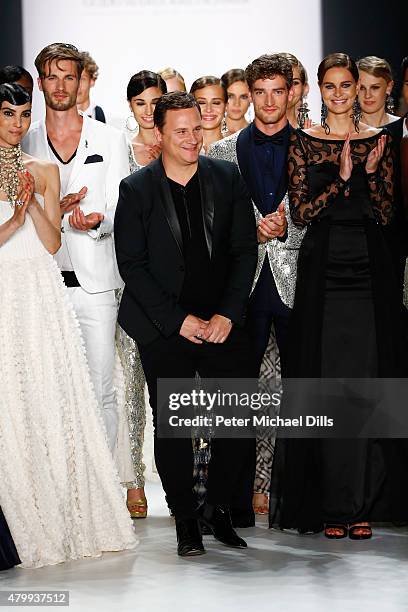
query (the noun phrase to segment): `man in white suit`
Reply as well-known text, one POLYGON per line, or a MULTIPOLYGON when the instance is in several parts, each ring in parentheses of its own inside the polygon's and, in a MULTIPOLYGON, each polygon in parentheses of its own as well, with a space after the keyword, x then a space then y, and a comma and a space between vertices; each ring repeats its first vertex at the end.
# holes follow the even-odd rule
POLYGON ((62 245, 56 256, 82 329, 92 379, 105 422, 110 444, 113 450, 117 433, 118 415, 113 378, 115 350, 116 303, 114 292, 122 283, 117 266, 112 231, 120 181, 129 174, 128 148, 124 134, 111 127, 82 115, 77 109, 76 100, 83 63, 82 55, 73 45, 54 43, 42 50, 35 61, 39 76, 38 85, 44 95, 46 106, 46 119, 34 123, 23 144, 24 151, 35 157, 52 161, 59 165, 61 182, 61 217, 62 245))

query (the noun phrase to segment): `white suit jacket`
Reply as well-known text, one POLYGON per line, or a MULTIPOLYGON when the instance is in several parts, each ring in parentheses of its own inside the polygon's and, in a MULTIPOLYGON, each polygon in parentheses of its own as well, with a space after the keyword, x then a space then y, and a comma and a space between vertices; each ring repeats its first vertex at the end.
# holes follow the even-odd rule
MULTIPOLYGON (((104 219, 98 229, 85 232, 72 229, 66 214, 63 219, 61 228, 66 238, 66 244, 73 266, 74 271, 82 288, 89 293, 98 293, 118 288, 123 285, 117 266, 112 232, 115 212, 118 199, 120 181, 130 173, 129 166, 128 146, 125 135, 115 128, 84 116, 81 136, 71 175, 67 193, 76 193, 85 185, 88 189, 85 197, 79 204, 84 213, 98 212, 104 214, 104 219)), ((51 160, 46 131, 45 120, 40 120, 32 125, 22 144, 23 150, 30 155, 43 160, 51 160)))

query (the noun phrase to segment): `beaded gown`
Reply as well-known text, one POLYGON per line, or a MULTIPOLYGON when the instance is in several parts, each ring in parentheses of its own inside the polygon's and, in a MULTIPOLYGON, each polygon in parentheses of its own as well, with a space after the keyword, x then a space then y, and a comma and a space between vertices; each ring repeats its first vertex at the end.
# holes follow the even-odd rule
MULTIPOLYGON (((381 133, 362 139, 350 140, 353 173, 346 183, 339 177, 339 161, 344 141, 315 138, 300 130, 291 137, 288 162, 291 217, 296 224, 308 228, 299 252, 297 285, 289 341, 289 376, 296 378, 358 378, 397 377, 403 375, 402 321, 398 301, 398 292, 392 274, 392 264, 384 236, 393 214, 393 161, 389 137, 384 154, 374 175, 366 175, 365 164, 381 133)), ((324 523, 350 523, 366 520, 400 520, 406 512, 401 504, 393 503, 392 480, 402 466, 390 463, 390 455, 396 456, 390 440, 344 439, 278 439, 272 473, 270 508, 270 525, 307 531, 320 529, 324 523)))
MULTIPOLYGON (((0 248, 0 361, 1 383, 0 406, 0 503, 24 568, 32 568, 84 557, 97 557, 104 551, 115 551, 132 548, 136 543, 131 521, 122 495, 118 476, 108 445, 104 425, 93 390, 79 327, 58 267, 39 239, 32 219, 27 212, 25 223, 0 248)), ((14 214, 9 202, 0 201, 0 224, 5 222, 14 214)), ((36 193, 37 201, 43 206, 43 197, 36 193)))
MULTIPOLYGON (((145 484, 145 471, 146 467, 143 461, 143 454, 144 436, 146 424, 146 410, 144 390, 145 386, 145 378, 136 342, 117 324, 116 331, 116 345, 123 371, 125 399, 125 410, 128 422, 129 439, 134 480, 123 483, 127 489, 143 488, 145 484)), ((131 175, 143 167, 135 161, 132 147, 129 143, 129 164, 131 175)), ((117 293, 117 302, 121 300, 123 289, 119 289, 117 293)))

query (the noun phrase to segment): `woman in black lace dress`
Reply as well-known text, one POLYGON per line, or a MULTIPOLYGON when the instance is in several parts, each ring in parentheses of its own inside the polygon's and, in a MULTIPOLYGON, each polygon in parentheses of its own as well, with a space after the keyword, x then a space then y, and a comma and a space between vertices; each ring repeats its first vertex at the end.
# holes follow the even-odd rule
MULTIPOLYGON (((359 74, 356 65, 347 55, 336 53, 325 58, 318 68, 318 80, 322 98, 322 124, 294 133, 289 148, 289 194, 292 217, 296 225, 309 227, 299 252, 297 288, 291 326, 290 362, 289 375, 294 378, 360 378, 393 377, 399 375, 400 342, 399 311, 390 258, 383 235, 393 215, 393 163, 390 140, 386 132, 360 123, 356 101, 359 74)), ((317 531, 325 527, 325 535, 330 538, 366 539, 372 536, 369 521, 401 519, 395 513, 398 506, 390 493, 391 479, 395 477, 395 470, 390 470, 390 457, 394 452, 388 440, 346 439, 282 439, 278 442, 272 474, 270 525, 285 528, 297 528, 300 532, 317 531)), ((351 418, 359 418, 358 414, 351 412, 351 418)))
POLYGON ((13 541, 6 521, 3 513, 0 506, 0 571, 9 569, 12 567, 21 563, 16 549, 13 541))

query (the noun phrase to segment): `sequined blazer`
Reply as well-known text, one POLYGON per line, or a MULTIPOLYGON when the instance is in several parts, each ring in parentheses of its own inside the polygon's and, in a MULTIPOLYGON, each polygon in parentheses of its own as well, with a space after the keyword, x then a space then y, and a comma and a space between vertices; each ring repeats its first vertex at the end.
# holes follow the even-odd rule
MULTIPOLYGON (((268 256, 269 263, 280 298, 289 307, 293 306, 296 282, 298 252, 306 229, 299 229, 292 222, 289 210, 289 202, 287 192, 284 197, 285 212, 288 226, 286 240, 273 239, 265 243, 258 244, 258 259, 256 272, 253 284, 252 291, 257 283, 265 257, 268 256)), ((237 142, 240 137, 248 128, 244 129, 211 145, 208 152, 208 158, 223 159, 235 163, 241 172, 237 154, 237 142)), ((263 216, 252 199, 255 216, 257 223, 263 216)))

